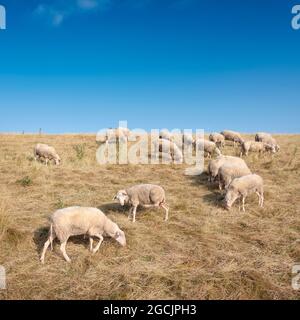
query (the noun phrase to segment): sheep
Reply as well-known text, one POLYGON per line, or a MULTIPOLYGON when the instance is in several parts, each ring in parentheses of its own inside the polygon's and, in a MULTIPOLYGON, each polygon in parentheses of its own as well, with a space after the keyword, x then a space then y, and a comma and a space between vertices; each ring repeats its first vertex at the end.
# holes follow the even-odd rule
POLYGON ((96 208, 80 207, 70 207, 68 208, 60 209, 53 213, 50 219, 51 223, 50 228, 49 237, 44 246, 42 254, 40 259, 42 263, 44 263, 45 255, 50 244, 53 250, 53 240, 57 237, 61 244, 60 249, 66 261, 71 263, 71 261, 66 252, 66 245, 70 236, 88 235, 90 242, 90 251, 94 254, 98 251, 103 241, 103 235, 107 235, 114 239, 123 246, 126 246, 126 240, 125 233, 119 228, 117 224, 111 221, 103 212, 96 208), (93 248, 93 237, 97 237, 100 241, 95 248, 93 248))
POLYGON ((46 164, 47 166, 49 161, 54 160, 56 165, 58 165, 61 163, 61 159, 54 148, 48 145, 44 144, 37 144, 34 149, 34 158, 36 161, 42 159, 40 158, 45 158, 46 164))
POLYGON ((273 138, 271 134, 263 132, 262 132, 255 134, 255 141, 259 142, 263 142, 268 144, 274 147, 276 152, 278 152, 280 151, 280 147, 277 143, 277 141, 273 138))
POLYGON ((241 156, 246 155, 244 156, 248 156, 249 151, 261 153, 266 152, 276 153, 276 149, 274 145, 271 145, 263 142, 251 141, 245 141, 241 146, 241 156))
POLYGON ((244 160, 238 157, 230 156, 226 156, 220 155, 222 156, 219 156, 215 159, 210 160, 209 164, 208 165, 208 173, 209 177, 208 181, 211 182, 215 180, 218 175, 219 170, 222 165, 226 163, 231 164, 240 164, 246 166, 247 166, 244 160))
POLYGON ((229 164, 231 163, 224 163, 220 168, 218 173, 219 187, 220 190, 227 189, 232 181, 236 178, 251 174, 251 172, 247 165, 240 163, 239 164, 235 163, 229 164))
POLYGON ((179 163, 182 163, 183 161, 183 154, 181 150, 179 148, 174 142, 164 139, 159 139, 154 141, 154 149, 157 150, 162 153, 162 156, 171 156, 173 160, 179 163))
POLYGON ((133 216, 133 224, 136 220, 136 212, 139 205, 145 208, 149 208, 153 207, 165 209, 165 221, 167 221, 169 217, 169 207, 166 202, 166 198, 164 189, 160 186, 151 184, 139 184, 141 185, 136 185, 129 188, 125 190, 121 190, 117 192, 113 199, 119 201, 120 205, 123 206, 128 203, 131 207, 129 213, 128 219, 130 219, 131 213, 133 216))
POLYGON ((242 208, 245 213, 245 200, 247 196, 253 193, 257 194, 259 198, 259 204, 262 208, 264 204, 264 186, 263 179, 258 175, 254 174, 250 174, 233 180, 228 189, 225 198, 225 207, 228 211, 238 198, 242 198, 242 208))
POLYGON ((204 139, 205 140, 200 140, 200 139, 195 142, 196 146, 197 149, 198 147, 198 150, 203 150, 208 156, 208 158, 211 158, 214 153, 218 156, 222 155, 220 150, 215 143, 204 139))
POLYGON ((219 148, 225 147, 225 138, 222 134, 218 133, 217 134, 216 132, 211 134, 210 133, 209 140, 215 143, 218 147, 219 148))
POLYGON ((232 141, 233 141, 234 148, 236 145, 236 143, 242 144, 244 141, 240 133, 233 131, 229 130, 225 130, 220 133, 225 137, 225 140, 232 141))

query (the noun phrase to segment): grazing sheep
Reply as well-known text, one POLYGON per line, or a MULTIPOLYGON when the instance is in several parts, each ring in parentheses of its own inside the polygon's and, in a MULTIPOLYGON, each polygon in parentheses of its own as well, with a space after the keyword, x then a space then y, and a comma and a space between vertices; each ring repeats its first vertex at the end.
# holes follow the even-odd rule
POLYGON ((263 142, 251 141, 245 141, 241 146, 241 156, 246 155, 244 156, 248 156, 249 152, 256 152, 261 153, 265 152, 276 153, 276 149, 275 146, 263 142))
POLYGON ((177 162, 182 163, 183 161, 183 153, 175 143, 169 140, 164 139, 160 139, 155 141, 154 142, 155 150, 157 150, 162 153, 162 156, 171 156, 174 161, 177 162))
POLYGON ((218 147, 218 148, 222 148, 225 147, 225 138, 222 134, 218 133, 215 132, 215 133, 210 134, 209 139, 211 141, 215 143, 218 147))
POLYGON ((277 143, 277 141, 273 138, 271 134, 262 132, 255 134, 255 141, 259 142, 263 142, 270 145, 275 148, 276 153, 277 152, 280 151, 280 147, 277 143))
POLYGON ((48 165, 48 162, 52 160, 54 160, 56 165, 59 165, 61 161, 61 159, 54 148, 48 145, 44 144, 37 144, 35 148, 34 149, 34 157, 36 161, 42 159, 40 158, 44 158, 46 162, 46 165, 48 165))
POLYGON ((259 198, 259 203, 260 207, 263 207, 264 201, 264 188, 263 179, 259 176, 255 174, 250 174, 233 180, 228 189, 225 198, 225 207, 229 210, 238 198, 242 198, 242 208, 245 213, 245 200, 247 196, 253 193, 257 194, 259 198))
POLYGON ((178 145, 180 148, 182 144, 191 145, 194 143, 194 139, 192 134, 191 133, 183 132, 185 133, 178 132, 172 133, 167 130, 167 129, 163 129, 160 131, 159 138, 171 141, 172 141, 178 145))
POLYGON ((222 155, 220 156, 219 156, 215 159, 210 160, 208 167, 209 182, 213 182, 217 178, 220 167, 226 163, 227 164, 240 164, 245 166, 246 167, 247 165, 244 160, 238 157, 230 156, 226 156, 222 155))
POLYGON ((106 215, 97 208, 77 207, 72 207, 68 208, 62 209, 53 213, 50 219, 51 222, 49 238, 46 242, 40 259, 43 264, 44 262, 45 254, 50 244, 52 246, 53 240, 57 237, 61 244, 60 249, 67 263, 71 261, 66 252, 66 245, 70 236, 88 235, 90 242, 90 251, 95 254, 99 249, 103 241, 103 235, 107 235, 113 238, 123 246, 126 245, 125 233, 118 227, 118 225, 105 216, 106 215), (93 237, 98 237, 99 242, 95 248, 93 248, 93 237))
POLYGON ((133 222, 137 221, 136 220, 136 212, 139 205, 145 208, 157 207, 158 208, 160 207, 164 209, 166 214, 165 217, 165 221, 169 220, 168 219, 169 213, 169 207, 166 202, 166 198, 164 189, 159 186, 151 184, 140 184, 142 185, 137 185, 129 188, 125 190, 120 190, 115 196, 113 200, 118 200, 122 207, 128 203, 131 207, 129 213, 129 219, 132 212, 133 216, 133 222))
POLYGON ((196 145, 196 146, 198 149, 199 150, 204 150, 204 151, 208 156, 208 158, 211 158, 214 153, 218 156, 222 155, 220 150, 215 143, 204 139, 205 140, 197 140, 196 145))
POLYGON ((251 174, 251 172, 247 165, 245 166, 244 164, 240 163, 239 164, 233 163, 234 164, 224 163, 220 168, 218 173, 219 187, 220 190, 224 189, 226 190, 229 186, 232 181, 236 178, 251 174))
POLYGON ((233 131, 229 130, 225 130, 220 133, 225 137, 225 140, 232 141, 233 141, 234 148, 236 145, 236 143, 242 144, 244 141, 240 133, 233 131))

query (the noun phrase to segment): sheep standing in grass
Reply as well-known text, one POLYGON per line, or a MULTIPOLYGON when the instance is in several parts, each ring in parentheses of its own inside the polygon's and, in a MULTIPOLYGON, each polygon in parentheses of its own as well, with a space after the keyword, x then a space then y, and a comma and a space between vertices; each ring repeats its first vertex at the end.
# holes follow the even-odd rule
POLYGON ((37 144, 35 148, 34 149, 34 157, 36 161, 39 160, 41 160, 41 158, 44 158, 46 162, 46 165, 48 165, 48 162, 52 160, 54 160, 56 165, 59 165, 61 161, 61 159, 54 148, 48 145, 44 144, 37 144))
POLYGON ((263 142, 274 147, 276 152, 280 151, 280 148, 275 139, 276 138, 273 138, 271 134, 262 132, 255 134, 255 141, 259 142, 263 142))
POLYGON ((276 153, 276 149, 274 145, 271 145, 263 142, 251 141, 245 141, 241 146, 241 156, 246 155, 244 156, 248 156, 249 152, 256 152, 261 154, 261 153, 265 152, 276 153))
POLYGON ((129 213, 129 219, 132 213, 134 223, 136 220, 136 212, 139 205, 145 208, 152 208, 150 207, 163 208, 165 211, 165 221, 169 220, 168 219, 169 213, 169 207, 166 202, 166 198, 164 189, 159 186, 151 184, 140 184, 142 185, 137 185, 129 188, 125 190, 121 190, 115 195, 114 200, 118 200, 122 207, 128 203, 131 207, 129 213))
POLYGON ((238 157, 230 156, 226 156, 223 155, 219 156, 215 159, 210 160, 209 164, 208 165, 208 173, 209 177, 208 181, 211 182, 215 181, 216 177, 217 178, 220 167, 226 163, 229 164, 234 164, 241 165, 247 167, 247 165, 244 160, 238 157))
POLYGON ((244 141, 240 133, 233 131, 229 130, 225 130, 220 133, 225 137, 225 140, 232 141, 235 148, 236 144, 237 143, 242 144, 244 141))
POLYGON ((255 174, 250 174, 233 180, 228 189, 225 198, 225 207, 229 210, 237 199, 242 198, 242 208, 245 213, 245 200, 248 195, 255 193, 259 196, 259 203, 260 207, 263 207, 264 201, 264 188, 263 179, 259 176, 255 174))
POLYGON ((157 150, 162 153, 162 156, 168 158, 170 155, 174 161, 180 163, 184 162, 183 161, 183 153, 175 143, 169 140, 165 139, 160 139, 155 141, 154 142, 154 149, 157 150))
POLYGON ((103 241, 103 234, 107 235, 113 238, 123 246, 126 245, 125 233, 118 227, 118 225, 105 216, 106 215, 97 208, 75 207, 71 207, 55 211, 50 218, 51 222, 49 238, 46 242, 40 260, 44 264, 45 254, 49 246, 52 245, 54 239, 58 238, 61 244, 60 249, 67 263, 71 261, 66 252, 66 245, 68 240, 71 236, 88 235, 90 240, 90 251, 95 254, 99 249, 103 241), (93 237, 98 237, 99 242, 95 248, 93 248, 93 237))
POLYGON ((224 163, 220 168, 218 173, 219 187, 220 190, 224 189, 226 190, 234 179, 240 177, 251 174, 251 172, 247 165, 245 165, 241 163, 237 164, 232 163, 234 164, 224 163))
POLYGON ((216 144, 218 148, 222 148, 225 147, 225 138, 222 134, 218 133, 215 132, 215 133, 210 134, 209 139, 210 141, 215 143, 216 144))
POLYGON ((215 154, 218 156, 222 155, 220 150, 215 143, 204 139, 205 140, 200 140, 200 139, 195 142, 196 144, 196 148, 198 148, 198 150, 203 150, 208 156, 208 158, 210 158, 215 154))

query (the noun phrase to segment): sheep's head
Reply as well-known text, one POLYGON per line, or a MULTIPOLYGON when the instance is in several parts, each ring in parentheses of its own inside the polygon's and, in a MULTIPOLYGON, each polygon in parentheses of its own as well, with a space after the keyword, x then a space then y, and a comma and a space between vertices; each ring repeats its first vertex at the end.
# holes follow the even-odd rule
POLYGON ((61 159, 58 155, 55 159, 55 163, 57 166, 61 164, 61 159))
POLYGON ((272 153, 276 153, 276 147, 273 145, 268 144, 264 144, 265 150, 271 152, 272 153))
POLYGON ((118 243, 124 247, 125 245, 126 247, 126 240, 125 233, 120 229, 115 233, 114 238, 118 243))
POLYGON ((232 188, 230 186, 229 189, 227 191, 224 201, 225 208, 228 210, 230 210, 230 209, 234 203, 239 197, 240 196, 238 192, 232 188))
POLYGON ((114 196, 113 200, 118 200, 121 205, 122 206, 124 206, 127 202, 128 204, 129 198, 129 197, 126 191, 127 190, 121 190, 114 196))

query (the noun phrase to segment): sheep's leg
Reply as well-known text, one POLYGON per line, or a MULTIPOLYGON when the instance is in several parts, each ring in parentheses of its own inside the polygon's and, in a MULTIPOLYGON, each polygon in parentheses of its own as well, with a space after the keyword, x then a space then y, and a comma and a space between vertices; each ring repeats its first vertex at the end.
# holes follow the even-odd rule
POLYGON ((167 204, 163 203, 162 205, 161 203, 161 207, 165 210, 166 215, 165 216, 165 221, 168 221, 169 217, 169 208, 167 204))
POLYGON ((243 195, 242 200, 242 207, 244 213, 245 211, 245 198, 243 195))
POLYGON ((46 157, 45 161, 46 159, 46 166, 48 166, 48 161, 49 161, 46 157))
POLYGON ((66 252, 66 247, 67 241, 66 241, 62 243, 61 244, 60 249, 66 261, 69 263, 71 262, 71 260, 68 256, 66 252))
POLYGON ((45 255, 47 250, 50 245, 51 245, 51 250, 53 250, 53 246, 52 245, 53 241, 56 237, 52 232, 51 233, 47 241, 45 242, 43 250, 41 256, 40 260, 43 264, 44 263, 45 255))
POLYGON ((133 208, 132 206, 129 211, 128 218, 129 221, 130 219, 132 214, 133 208))
POLYGON ((93 250, 93 252, 92 250, 93 254, 97 253, 104 239, 102 235, 98 234, 100 235, 94 235, 99 238, 99 241, 97 245, 93 250))
POLYGON ((93 252, 93 239, 90 235, 89 239, 90 247, 90 251, 93 252))
POLYGON ((137 206, 134 206, 133 209, 133 222, 134 224, 136 220, 136 216, 137 206))

